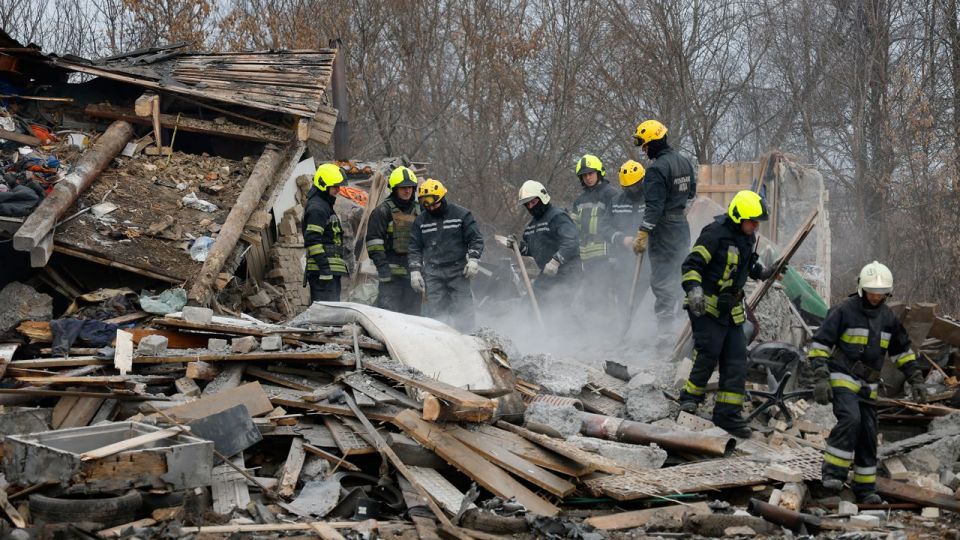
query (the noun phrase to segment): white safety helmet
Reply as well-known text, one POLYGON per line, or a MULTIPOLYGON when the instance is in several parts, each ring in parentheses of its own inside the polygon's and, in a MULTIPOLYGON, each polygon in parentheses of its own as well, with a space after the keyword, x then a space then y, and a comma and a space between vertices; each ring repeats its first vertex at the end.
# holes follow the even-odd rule
POLYGON ((874 260, 863 267, 859 275, 857 292, 862 298, 865 292, 879 294, 888 294, 892 293, 893 287, 893 278, 892 273, 887 266, 874 260))
POLYGON ((544 205, 550 202, 550 196, 542 183, 532 180, 528 180, 523 183, 519 190, 519 205, 524 205, 535 198, 539 198, 544 205))

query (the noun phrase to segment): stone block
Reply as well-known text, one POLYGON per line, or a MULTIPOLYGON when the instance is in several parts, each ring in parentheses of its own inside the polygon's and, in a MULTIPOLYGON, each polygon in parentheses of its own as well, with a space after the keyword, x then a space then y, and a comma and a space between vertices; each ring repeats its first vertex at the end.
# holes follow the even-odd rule
POLYGON ((266 351, 278 351, 282 350, 282 337, 278 335, 270 335, 262 338, 260 346, 261 350, 266 351))
POLYGON ((867 527, 880 527, 880 518, 876 516, 865 514, 860 514, 851 517, 850 519, 851 523, 867 527))
POLYGON ((859 509, 857 505, 851 502, 847 501, 840 501, 838 507, 837 514, 841 516, 851 516, 859 514, 859 509))
POLYGON ((167 337, 159 335, 147 335, 142 338, 139 343, 137 349, 137 354, 140 356, 158 356, 162 355, 167 351, 168 341, 167 337))
POLYGON ((231 352, 239 354, 247 353, 257 348, 258 342, 254 336, 246 336, 239 338, 233 338, 231 342, 231 352))
POLYGON ((801 472, 797 470, 781 464, 771 464, 766 467, 765 474, 770 479, 782 482, 803 482, 803 476, 801 472))
POLYGON ((208 339, 208 344, 207 348, 212 351, 224 351, 228 350, 229 342, 225 339, 213 338, 208 339))
POLYGON ((175 381, 175 387, 177 388, 178 392, 186 396, 197 397, 200 395, 201 391, 199 387, 194 380, 187 377, 183 377, 175 381))
POLYGON ((192 306, 185 306, 182 310, 182 316, 185 321, 200 324, 208 324, 212 321, 213 313, 212 309, 192 306))
POLYGON ((925 518, 931 518, 935 519, 940 517, 940 512, 939 508, 935 507, 924 507, 921 512, 921 516, 925 518))

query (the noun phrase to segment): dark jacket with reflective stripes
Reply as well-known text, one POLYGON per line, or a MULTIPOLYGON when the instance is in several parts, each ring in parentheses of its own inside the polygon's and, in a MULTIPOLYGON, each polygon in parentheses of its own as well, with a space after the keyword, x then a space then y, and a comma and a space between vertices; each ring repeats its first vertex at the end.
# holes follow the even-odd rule
POLYGON ((706 313, 725 322, 727 313, 731 314, 734 324, 742 324, 744 317, 742 298, 744 286, 748 277, 758 280, 764 268, 757 262, 757 256, 754 250, 756 239, 755 235, 746 235, 741 232, 740 225, 735 223, 725 215, 720 215, 711 223, 704 227, 693 247, 681 266, 683 289, 689 292, 694 286, 702 286, 706 299, 706 313))
POLYGON ((641 186, 640 196, 635 198, 628 195, 626 191, 622 191, 613 199, 611 212, 613 224, 613 231, 610 242, 613 247, 614 253, 632 253, 632 248, 622 246, 622 240, 624 236, 635 236, 644 219, 645 202, 641 186))
POLYGON ((575 224, 567 213, 551 204, 547 204, 545 210, 541 216, 531 220, 524 230, 520 247, 521 254, 531 256, 538 266, 542 270, 551 259, 556 259, 561 265, 559 272, 574 268, 571 263, 576 263, 580 255, 578 232, 575 224))
POLYGON ((366 244, 368 255, 376 266, 381 280, 387 281, 393 276, 408 276, 408 254, 412 224, 420 213, 420 205, 412 199, 406 203, 408 207, 404 210, 403 203, 391 195, 371 213, 367 227, 366 244))
POLYGON ((909 335, 900 320, 885 303, 874 308, 866 307, 861 297, 853 295, 831 309, 823 322, 813 336, 808 353, 808 358, 814 361, 827 360, 832 371, 838 371, 864 379, 854 366, 859 362, 879 374, 885 357, 888 353, 892 362, 908 376, 917 369, 909 335))
POLYGON ((644 178, 645 206, 644 218, 639 229, 649 232, 653 231, 664 216, 683 212, 688 202, 696 193, 696 165, 668 146, 657 154, 651 164, 647 166, 644 178))
POLYGON ((617 195, 617 191, 607 180, 600 178, 597 184, 591 187, 584 187, 575 200, 572 209, 572 218, 579 231, 580 249, 580 258, 584 260, 605 257, 609 254, 608 244, 613 232, 613 227, 611 210, 613 200, 617 195))
POLYGON ((304 213, 303 224, 303 230, 304 242, 307 253, 306 271, 308 275, 318 275, 323 279, 328 279, 336 275, 346 275, 348 271, 343 255, 342 230, 340 221, 334 210, 335 197, 313 187, 309 191, 304 213))
POLYGON ((408 260, 410 271, 419 271, 424 268, 439 267, 465 267, 467 257, 479 259, 482 254, 484 243, 479 227, 471 212, 464 208, 442 199, 442 212, 437 216, 428 211, 422 212, 416 219, 412 227, 408 260))

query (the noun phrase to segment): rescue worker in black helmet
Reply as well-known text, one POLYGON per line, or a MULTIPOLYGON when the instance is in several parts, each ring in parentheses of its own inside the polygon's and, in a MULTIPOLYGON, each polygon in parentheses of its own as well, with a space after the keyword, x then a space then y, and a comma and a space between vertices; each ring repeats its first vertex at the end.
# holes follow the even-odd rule
POLYGON ((307 257, 305 272, 305 278, 310 287, 311 301, 340 301, 341 277, 349 273, 343 256, 342 231, 341 223, 333 208, 340 188, 344 180, 344 175, 338 166, 332 163, 326 163, 319 166, 314 176, 313 185, 309 192, 304 211, 303 224, 303 234, 307 257))
POLYGON ((388 180, 388 186, 391 192, 387 199, 371 213, 368 224, 366 238, 366 246, 369 257, 377 267, 379 284, 376 306, 385 309, 419 316, 421 309, 421 297, 411 286, 409 277, 408 258, 411 228, 416 218, 420 213, 420 207, 416 203, 415 192, 418 180, 413 170, 402 165, 393 170, 388 180))
POLYGON ((412 227, 409 254, 410 284, 415 291, 426 296, 426 303, 423 308, 424 315, 442 320, 464 332, 475 330, 475 311, 470 282, 479 271, 479 261, 485 245, 477 223, 470 211, 447 200, 447 189, 436 179, 427 179, 418 187, 418 198, 425 211, 417 217, 412 227))
POLYGON ((611 250, 609 242, 613 232, 611 212, 612 203, 618 192, 607 180, 602 162, 594 155, 586 154, 577 161, 575 171, 582 187, 572 206, 572 217, 578 228, 580 243, 580 258, 582 263, 583 273, 581 292, 584 304, 596 316, 607 313, 610 303, 614 301, 612 278, 611 250))
POLYGON ((694 365, 679 398, 682 411, 693 413, 704 399, 709 378, 719 363, 720 381, 712 417, 716 425, 739 437, 749 437, 750 429, 741 414, 745 397, 745 385, 747 373, 746 338, 742 326, 746 319, 743 288, 748 278, 765 280, 771 277, 774 269, 765 270, 759 262, 755 247, 757 242, 756 233, 760 221, 768 219, 766 205, 759 195, 751 191, 741 191, 734 196, 726 215, 721 215, 705 227, 681 266, 683 288, 686 292, 685 305, 691 322, 694 345, 694 365))
POLYGON ((832 403, 837 422, 826 441, 822 470, 822 485, 829 490, 840 491, 853 465, 852 488, 858 503, 878 504, 883 502, 876 491, 877 446, 878 423, 876 401, 882 365, 887 356, 907 377, 906 391, 914 400, 924 401, 924 377, 916 362, 909 335, 899 319, 885 302, 893 291, 893 275, 885 265, 875 261, 863 266, 859 276, 857 293, 831 309, 813 336, 808 351, 808 361, 801 369, 801 384, 814 385, 814 399, 821 404, 832 403))
POLYGON ((651 161, 647 166, 644 184, 645 207, 643 221, 640 226, 634 242, 634 252, 638 254, 648 249, 651 268, 651 288, 656 299, 654 306, 661 337, 670 337, 681 294, 678 270, 690 245, 690 232, 685 212, 688 203, 696 194, 696 164, 678 153, 667 143, 667 126, 656 120, 647 120, 638 125, 634 138, 635 144, 643 149, 651 161))

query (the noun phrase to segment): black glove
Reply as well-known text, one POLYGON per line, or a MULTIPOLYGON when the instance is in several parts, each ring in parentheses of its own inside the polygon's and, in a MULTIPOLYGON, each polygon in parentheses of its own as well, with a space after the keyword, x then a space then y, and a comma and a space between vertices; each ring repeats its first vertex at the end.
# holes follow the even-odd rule
MULTIPOLYGON (((775 264, 763 269, 760 275, 760 281, 767 281, 777 273, 775 264)), ((786 272, 787 267, 785 264, 779 273, 781 274, 786 272)))
POLYGON ((687 307, 691 315, 695 317, 700 317, 704 315, 706 310, 706 306, 704 294, 702 287, 698 286, 693 286, 687 293, 687 307))
POLYGON ((926 393, 925 380, 922 373, 918 370, 915 370, 907 379, 905 385, 905 390, 908 398, 918 403, 923 403, 926 399, 926 393))
POLYGON ((831 403, 833 397, 829 379, 820 379, 815 385, 813 389, 814 400, 819 404, 824 405, 831 403))

